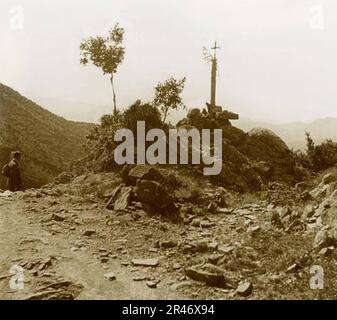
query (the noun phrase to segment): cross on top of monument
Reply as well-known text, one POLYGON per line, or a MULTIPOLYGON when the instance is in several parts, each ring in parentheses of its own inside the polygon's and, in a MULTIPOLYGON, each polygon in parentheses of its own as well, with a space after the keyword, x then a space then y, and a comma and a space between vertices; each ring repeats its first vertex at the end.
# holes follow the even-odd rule
POLYGON ((214 47, 210 48, 213 50, 214 50, 214 58, 216 58, 216 50, 221 48, 217 46, 217 41, 215 41, 215 43, 214 47))
POLYGON ((212 64, 211 73, 211 88, 210 103, 206 103, 208 109, 208 113, 212 115, 214 117, 224 120, 225 123, 229 123, 229 120, 235 120, 239 118, 239 115, 226 110, 222 110, 222 107, 217 105, 216 102, 216 81, 217 65, 216 50, 221 48, 217 45, 217 43, 215 40, 215 45, 211 48, 214 52, 213 56, 211 60, 212 64))
POLYGON ((217 46, 217 42, 215 40, 215 44, 213 48, 210 49, 214 50, 214 54, 212 58, 211 80, 211 95, 209 111, 211 113, 215 113, 218 108, 217 109, 216 102, 216 79, 217 65, 216 50, 220 48, 220 47, 217 46))

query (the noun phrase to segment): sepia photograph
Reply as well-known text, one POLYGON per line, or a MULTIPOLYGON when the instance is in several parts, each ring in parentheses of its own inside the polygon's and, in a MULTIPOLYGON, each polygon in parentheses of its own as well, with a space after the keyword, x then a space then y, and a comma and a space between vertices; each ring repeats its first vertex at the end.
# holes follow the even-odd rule
POLYGON ((226 302, 254 300, 336 300, 337 293, 337 2, 332 0, 112 0, 0 0, 0 300, 107 300, 116 302, 116 318, 153 318, 197 316, 220 317, 220 310, 226 302))

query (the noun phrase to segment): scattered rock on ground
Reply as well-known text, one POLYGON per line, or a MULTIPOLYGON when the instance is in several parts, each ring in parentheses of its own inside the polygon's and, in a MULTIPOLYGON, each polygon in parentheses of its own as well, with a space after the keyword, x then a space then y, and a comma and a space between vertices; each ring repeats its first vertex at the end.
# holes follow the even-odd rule
POLYGON ((253 286, 251 282, 245 282, 240 284, 239 285, 236 290, 236 293, 241 296, 246 297, 247 297, 252 294, 253 286))
POLYGON ((126 210, 131 203, 132 198, 133 194, 133 188, 131 187, 127 187, 120 185, 114 191, 106 207, 108 209, 113 209, 117 211, 124 210, 126 210))
POLYGON ((159 259, 157 258, 149 258, 147 259, 134 259, 131 261, 133 265, 138 266, 155 267, 159 265, 159 259))
POLYGON ((218 267, 212 264, 207 263, 205 264, 200 266, 200 265, 185 268, 185 274, 190 278, 197 281, 203 282, 208 285, 211 286, 223 288, 226 287, 227 282, 224 275, 225 271, 218 267))
POLYGON ((116 280, 116 276, 115 273, 111 272, 104 274, 104 278, 110 281, 116 280))
POLYGON ((81 234, 84 236, 90 237, 91 236, 96 233, 96 230, 90 229, 86 230, 81 234))
POLYGON ((331 226, 327 225, 329 226, 325 226, 318 231, 315 237, 314 242, 314 248, 319 249, 326 247, 334 246, 335 248, 337 245, 337 227, 335 226, 331 226))
POLYGON ((65 220, 65 216, 64 216, 60 214, 53 213, 51 216, 51 220, 57 221, 60 222, 65 220))

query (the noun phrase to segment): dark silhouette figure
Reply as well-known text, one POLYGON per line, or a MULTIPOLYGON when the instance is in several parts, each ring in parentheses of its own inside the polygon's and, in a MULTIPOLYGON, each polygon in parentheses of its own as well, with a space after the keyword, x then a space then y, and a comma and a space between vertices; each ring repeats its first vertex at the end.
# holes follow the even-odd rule
POLYGON ((17 151, 13 153, 13 158, 8 165, 9 169, 7 183, 7 189, 13 192, 22 190, 22 184, 19 163, 21 159, 21 153, 17 151))

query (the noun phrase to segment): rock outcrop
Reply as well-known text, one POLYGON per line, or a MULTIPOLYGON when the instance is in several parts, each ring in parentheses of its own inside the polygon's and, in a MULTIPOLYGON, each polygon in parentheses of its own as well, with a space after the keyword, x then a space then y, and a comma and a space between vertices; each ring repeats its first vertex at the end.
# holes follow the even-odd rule
POLYGON ((222 145, 222 151, 223 169, 220 175, 212 178, 215 181, 224 185, 242 192, 261 189, 264 183, 271 181, 294 182, 297 177, 295 163, 290 151, 284 141, 270 130, 258 128, 254 129, 247 133, 231 125, 221 123, 215 119, 211 119, 197 109, 193 109, 188 114, 187 118, 178 123, 178 127, 204 129, 222 129, 223 142, 222 145))
POLYGON ((250 159, 258 162, 262 161, 270 166, 270 170, 266 172, 270 179, 290 182, 294 180, 294 170, 295 164, 289 149, 283 140, 270 130, 258 128, 249 131, 246 138, 238 147, 241 153, 245 154, 250 159))
POLYGON ((118 211, 126 210, 130 206, 132 201, 140 202, 149 209, 152 209, 161 214, 165 214, 168 212, 172 214, 176 213, 177 209, 172 198, 169 194, 165 187, 161 182, 163 178, 160 172, 152 166, 144 165, 138 165, 132 168, 123 168, 122 172, 124 183, 120 184, 113 192, 107 204, 107 209, 118 211))

